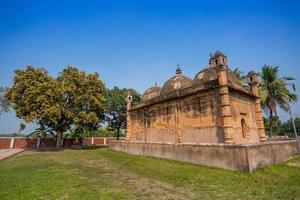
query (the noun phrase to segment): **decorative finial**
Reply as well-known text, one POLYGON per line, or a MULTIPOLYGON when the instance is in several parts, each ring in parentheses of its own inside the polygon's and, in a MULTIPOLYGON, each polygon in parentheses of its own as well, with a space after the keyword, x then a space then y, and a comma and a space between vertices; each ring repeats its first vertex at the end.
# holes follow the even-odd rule
POLYGON ((179 62, 177 65, 176 74, 182 74, 182 70, 180 68, 179 62))
POLYGON ((210 59, 212 57, 212 53, 210 51, 210 59))

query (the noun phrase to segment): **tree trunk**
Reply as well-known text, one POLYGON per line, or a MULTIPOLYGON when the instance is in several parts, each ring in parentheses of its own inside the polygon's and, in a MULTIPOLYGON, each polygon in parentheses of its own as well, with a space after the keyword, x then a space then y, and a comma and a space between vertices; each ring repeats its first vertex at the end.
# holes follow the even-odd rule
POLYGON ((120 134, 120 128, 117 128, 117 140, 119 140, 120 134))
POLYGON ((273 113, 271 109, 270 108, 269 119, 269 134, 271 139, 273 135, 272 134, 273 119, 273 113))
POLYGON ((40 140, 40 147, 44 148, 45 147, 46 147, 44 143, 45 143, 46 135, 46 133, 44 132, 42 132, 42 136, 40 140))
POLYGON ((61 145, 62 141, 62 132, 58 131, 57 134, 56 148, 59 149, 62 147, 62 143, 61 145))

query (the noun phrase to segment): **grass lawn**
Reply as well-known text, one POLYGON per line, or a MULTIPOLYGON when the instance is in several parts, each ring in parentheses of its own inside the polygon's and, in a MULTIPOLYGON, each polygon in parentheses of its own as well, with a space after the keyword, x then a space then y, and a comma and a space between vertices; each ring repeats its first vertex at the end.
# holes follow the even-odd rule
POLYGON ((123 199, 236 199, 300 199, 300 157, 269 168, 260 169, 251 174, 193 165, 185 163, 131 155, 112 151, 106 148, 86 150, 42 151, 26 151, 10 158, 0 161, 0 199, 123 199))

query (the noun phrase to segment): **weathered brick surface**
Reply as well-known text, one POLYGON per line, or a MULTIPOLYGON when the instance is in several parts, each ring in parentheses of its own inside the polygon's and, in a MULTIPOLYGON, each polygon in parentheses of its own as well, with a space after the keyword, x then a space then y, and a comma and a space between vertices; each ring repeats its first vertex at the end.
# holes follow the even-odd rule
POLYGON ((181 70, 178 68, 175 75, 166 82, 161 89, 158 86, 152 87, 145 91, 141 103, 137 105, 131 105, 131 101, 128 101, 127 110, 127 140, 132 141, 140 142, 182 143, 192 143, 196 144, 207 143, 228 143, 243 144, 259 142, 265 140, 264 125, 262 120, 262 116, 258 91, 258 82, 257 75, 253 71, 249 75, 249 90, 245 89, 236 78, 234 74, 229 68, 227 62, 227 58, 223 53, 217 53, 210 60, 210 66, 197 74, 193 80, 186 77, 181 74, 181 70))
POLYGON ((251 172, 258 168, 267 166, 284 161, 300 153, 296 143, 296 141, 291 140, 285 141, 268 142, 252 144, 193 144, 195 145, 187 144, 177 144, 155 143, 141 143, 125 141, 111 141, 108 148, 115 150, 138 155, 147 156, 176 160, 196 164, 218 167, 226 169, 236 170, 248 172, 251 172))

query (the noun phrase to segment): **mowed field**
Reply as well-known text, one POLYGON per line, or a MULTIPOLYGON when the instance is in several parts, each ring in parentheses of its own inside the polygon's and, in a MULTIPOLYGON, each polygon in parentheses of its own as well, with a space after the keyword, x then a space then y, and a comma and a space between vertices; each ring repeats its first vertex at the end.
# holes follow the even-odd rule
POLYGON ((258 170, 252 174, 194 165, 173 161, 131 155, 112 151, 106 148, 99 149, 50 151, 26 151, 15 156, 0 161, 0 199, 115 199, 194 199, 300 199, 300 158, 293 159, 287 162, 258 170))

